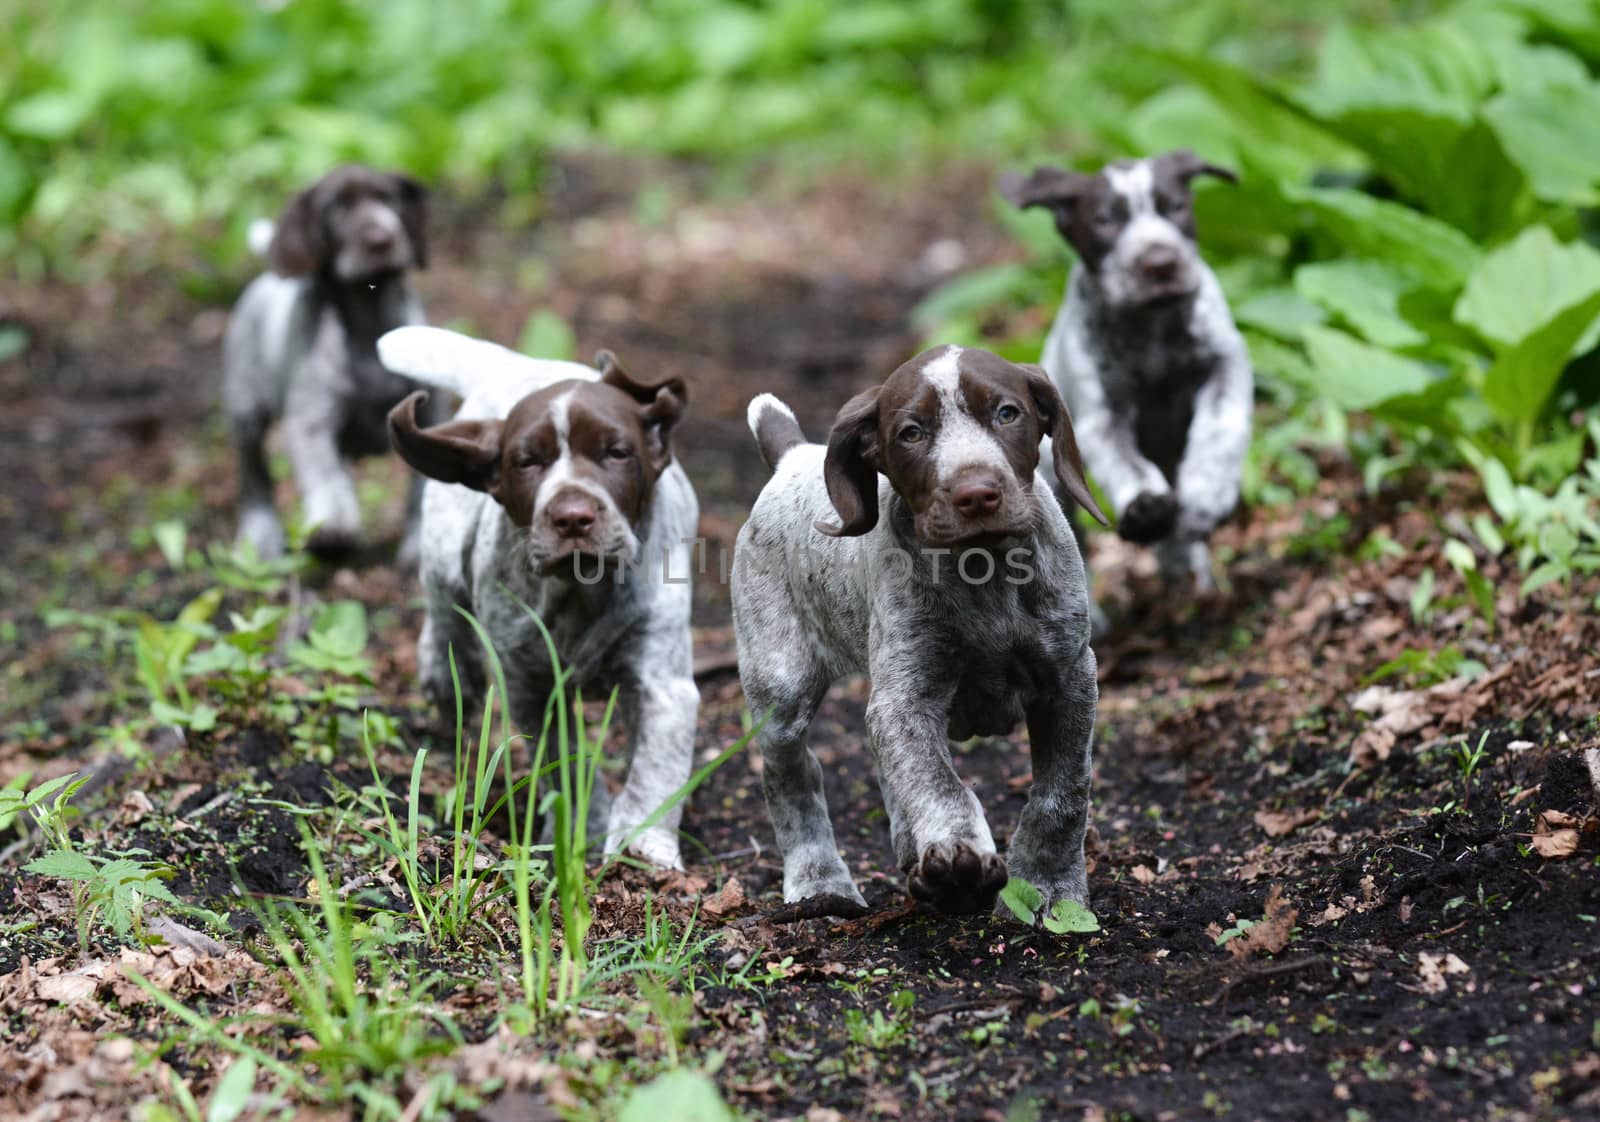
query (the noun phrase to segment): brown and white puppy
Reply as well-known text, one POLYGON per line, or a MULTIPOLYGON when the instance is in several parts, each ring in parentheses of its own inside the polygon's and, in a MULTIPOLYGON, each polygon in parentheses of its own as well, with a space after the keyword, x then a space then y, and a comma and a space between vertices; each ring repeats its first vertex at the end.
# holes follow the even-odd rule
POLYGON ((763 756, 763 781, 784 865, 785 900, 820 898, 846 910, 863 902, 837 849, 823 794, 820 767, 805 743, 808 727, 830 683, 846 673, 866 673, 872 682, 866 720, 897 857, 913 895, 949 912, 989 909, 1009 874, 1033 881, 1049 900, 1086 900, 1083 849, 1096 686, 1083 567, 1072 531, 1045 478, 1036 474, 1042 438, 1051 437, 1055 473, 1065 491, 1098 517, 1078 460, 1070 416, 1046 374, 982 351, 951 346, 926 351, 841 408, 826 448, 805 442, 790 410, 770 394, 754 399, 748 419, 764 458, 775 470, 740 534, 731 577, 741 676, 763 756), (1008 733, 1025 719, 1031 737, 1035 785, 1004 862, 999 858, 981 804, 952 768, 949 740, 1008 733))
MULTIPOLYGON (((240 461, 240 541, 252 544, 263 557, 281 553, 284 543, 264 446, 271 424, 282 418, 285 445, 303 505, 314 551, 345 551, 361 541, 360 510, 345 458, 387 452, 386 413, 416 386, 384 368, 376 353, 377 338, 394 327, 423 322, 423 311, 405 275, 427 265, 425 188, 408 176, 352 165, 337 169, 290 199, 277 223, 252 232, 252 239, 273 270, 249 284, 235 308, 225 336, 223 400, 240 461)), ((420 485, 413 488, 402 561, 414 562, 420 485)))
POLYGON ((613 803, 599 782, 591 808, 609 853, 624 844, 658 865, 679 867, 678 807, 646 830, 640 825, 685 783, 690 773, 699 697, 692 677, 690 554, 698 522, 696 495, 672 454, 671 435, 688 402, 681 379, 646 385, 631 378, 608 352, 600 352, 595 369, 575 363, 537 360, 439 328, 407 327, 385 335, 378 347, 389 368, 464 398, 455 420, 425 428, 417 413, 426 394, 415 393, 395 407, 388 419, 396 451, 423 476, 421 576, 428 606, 417 655, 424 688, 452 722, 457 709, 449 666, 452 650, 471 712, 486 683, 480 643, 463 610, 482 626, 504 668, 512 723, 537 737, 555 678, 544 636, 548 632, 571 685, 593 699, 618 689, 621 720, 628 732, 631 764, 623 790, 613 803))
POLYGON ((1253 381, 1249 357, 1217 279, 1198 251, 1191 184, 1201 176, 1237 181, 1233 173, 1182 149, 1146 159, 1111 163, 1092 175, 1050 167, 1001 178, 1000 191, 1018 206, 1047 208, 1061 234, 1079 256, 1041 360, 1072 407, 1086 463, 1113 506, 1121 536, 1130 541, 1154 544, 1164 574, 1171 580, 1191 575, 1202 590, 1214 583, 1206 538, 1237 506, 1242 465, 1250 439, 1253 381))

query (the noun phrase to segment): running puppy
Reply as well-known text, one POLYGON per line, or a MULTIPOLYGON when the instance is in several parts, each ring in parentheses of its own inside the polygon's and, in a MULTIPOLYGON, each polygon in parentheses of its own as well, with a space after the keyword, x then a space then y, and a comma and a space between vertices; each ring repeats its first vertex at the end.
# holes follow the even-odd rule
POLYGON ((1084 459, 1114 508, 1122 538, 1156 546, 1164 575, 1173 580, 1189 572, 1203 591, 1214 585, 1206 539, 1237 505, 1242 464, 1250 440, 1253 380, 1249 357, 1215 276, 1197 250, 1190 181, 1205 174, 1236 182, 1235 174, 1181 150, 1142 160, 1116 162, 1092 176, 1043 166, 1028 176, 1003 175, 999 190, 1018 207, 1046 207, 1079 257, 1041 360, 1071 406, 1084 459))
POLYGON ((1099 518, 1085 483, 1068 412, 1045 372, 978 350, 947 346, 923 353, 841 408, 826 447, 806 443, 790 409, 768 394, 752 401, 748 418, 762 455, 774 472, 739 535, 732 573, 732 598, 741 676, 763 758, 763 784, 784 862, 784 900, 820 899, 844 910, 864 903, 835 845, 818 763, 806 744, 807 729, 830 683, 847 673, 866 673, 872 682, 866 722, 897 856, 913 895, 951 913, 989 910, 1010 874, 1034 882, 1049 901, 1087 899, 1083 851, 1097 687, 1084 570, 1071 527, 1038 468, 1042 438, 1051 437, 1056 477, 1067 494, 1099 518), (1032 745, 1034 788, 1002 862, 980 803, 953 769, 949 740, 1009 733, 1025 719, 1032 745))
POLYGON ((510 714, 517 729, 537 737, 555 682, 539 617, 575 687, 594 699, 618 688, 620 718, 629 735, 630 770, 614 803, 600 781, 590 808, 609 854, 624 845, 657 865, 681 868, 677 807, 642 832, 640 826, 689 779, 700 695, 692 678, 690 551, 699 520, 696 495, 671 451, 671 435, 688 402, 681 379, 646 385, 631 378, 608 351, 598 354, 595 369, 576 363, 533 359, 440 328, 406 327, 385 335, 377 347, 386 366, 426 385, 451 391, 464 399, 453 421, 424 428, 417 413, 428 393, 415 392, 394 408, 388 420, 395 448, 427 481, 423 491, 421 573, 428 608, 417 651, 422 685, 452 723, 456 712, 449 658, 453 652, 470 713, 486 680, 481 644, 462 610, 472 613, 491 641, 504 669, 510 714))
MULTIPOLYGON (((392 327, 423 322, 423 310, 405 275, 426 266, 426 189, 409 177, 354 165, 339 168, 290 199, 276 225, 261 222, 250 238, 272 269, 249 284, 234 310, 225 335, 223 400, 240 462, 239 537, 265 558, 281 554, 285 544, 264 446, 271 424, 284 421, 284 440, 314 552, 337 554, 358 546, 361 539, 360 509, 345 458, 388 452, 387 413, 416 385, 384 368, 377 355, 377 338, 392 327)), ((399 552, 402 564, 415 564, 420 479, 412 488, 406 534, 399 552)))

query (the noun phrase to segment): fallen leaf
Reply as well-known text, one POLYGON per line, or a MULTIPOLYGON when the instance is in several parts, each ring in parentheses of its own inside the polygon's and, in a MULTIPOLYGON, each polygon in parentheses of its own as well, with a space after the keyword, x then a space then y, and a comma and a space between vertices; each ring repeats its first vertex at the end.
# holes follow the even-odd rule
POLYGON ((1257 954, 1275 954, 1283 950, 1289 943, 1298 914, 1283 895, 1281 885, 1274 884, 1269 888, 1263 919, 1242 934, 1230 940, 1226 945, 1235 960, 1242 962, 1257 954))
POLYGON ((1148 885, 1153 883, 1156 878, 1155 872, 1147 865, 1141 864, 1133 867, 1130 874, 1135 881, 1142 885, 1148 885))
POLYGON ((1446 992, 1448 988, 1447 976, 1470 973, 1470 967, 1454 953, 1439 954, 1423 952, 1418 957, 1418 972, 1423 991, 1429 994, 1440 994, 1446 992))
POLYGON ((1254 816, 1255 823, 1271 837, 1281 837, 1286 836, 1303 827, 1319 820, 1320 810, 1308 809, 1293 811, 1257 810, 1254 816))
POLYGON ((1534 835, 1531 839, 1531 846, 1539 855, 1547 859, 1560 859, 1571 856, 1577 850, 1579 842, 1578 830, 1573 829, 1561 829, 1548 833, 1534 835))
POLYGON ((83 974, 74 973, 40 978, 35 983, 35 994, 41 1000, 69 1005, 92 999, 98 984, 97 979, 83 974))
POLYGON ((702 904, 702 911, 709 916, 716 918, 722 917, 742 908, 747 904, 747 898, 741 883, 737 877, 730 877, 715 895, 705 899, 702 904))

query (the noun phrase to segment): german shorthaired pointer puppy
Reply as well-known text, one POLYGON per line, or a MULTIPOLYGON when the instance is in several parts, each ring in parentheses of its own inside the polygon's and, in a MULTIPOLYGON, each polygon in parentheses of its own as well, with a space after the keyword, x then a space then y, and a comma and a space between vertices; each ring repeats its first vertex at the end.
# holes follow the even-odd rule
MULTIPOLYGON (((351 165, 337 169, 289 200, 265 249, 271 270, 248 285, 233 313, 225 336, 223 400, 240 461, 240 541, 252 544, 261 556, 277 556, 285 547, 264 446, 270 425, 282 418, 286 448, 311 534, 308 545, 316 553, 343 553, 361 542, 361 520, 355 487, 343 458, 388 452, 387 413, 415 385, 383 368, 376 351, 377 338, 392 327, 423 322, 423 310, 405 276, 408 269, 426 267, 425 188, 406 176, 351 165)), ((413 486, 401 562, 414 565, 421 480, 413 486)))
MULTIPOLYGON (((396 406, 388 419, 394 447, 423 476, 421 575, 428 603, 417 656, 424 689, 453 721, 455 709, 449 659, 452 648, 466 695, 481 698, 486 676, 479 639, 458 609, 470 612, 484 628, 504 668, 511 721, 524 733, 538 735, 554 680, 545 640, 529 610, 547 627, 573 684, 592 699, 618 688, 620 717, 629 734, 630 771, 614 803, 598 783, 591 809, 612 853, 689 778, 700 696, 693 680, 688 573, 699 508, 689 480, 672 455, 670 437, 687 404, 686 386, 677 378, 653 385, 634 382, 607 351, 597 356, 598 371, 577 363, 537 360, 435 327, 405 327, 385 335, 377 347, 386 367, 465 399, 453 420, 430 428, 418 424, 419 391, 396 406)), ((630 849, 659 866, 680 867, 679 808, 632 840, 630 849)))
POLYGON ((1093 176, 1042 166, 1027 177, 1003 176, 1000 191, 1019 207, 1045 206, 1079 257, 1041 360, 1071 405, 1085 462, 1114 507, 1120 535, 1132 542, 1153 543, 1169 580, 1191 572, 1202 590, 1213 584, 1206 538, 1237 504, 1242 463, 1250 440, 1253 381, 1249 357, 1215 276, 1197 252, 1190 182, 1199 175, 1213 175, 1235 183, 1235 175, 1182 150, 1142 160, 1112 163, 1093 176))
POLYGON ((1042 438, 1051 437, 1056 477, 1066 493, 1099 518, 1083 477, 1070 418, 1055 387, 1039 367, 1014 365, 984 351, 947 346, 926 351, 841 408, 826 448, 805 442, 790 410, 770 394, 753 400, 748 417, 762 455, 774 471, 739 535, 732 572, 732 598, 741 676, 763 758, 763 784, 784 862, 785 901, 812 900, 847 911, 863 902, 836 847, 817 761, 806 744, 807 730, 829 685, 845 673, 866 673, 872 681, 866 721, 897 857, 913 895, 951 913, 988 910, 1010 874, 1032 881, 1048 899, 1086 902, 1084 843, 1097 686, 1083 566, 1072 530, 1044 475, 1036 479, 1042 438), (1030 736, 1035 786, 1002 862, 980 803, 953 769, 949 740, 1009 733, 1025 719, 1030 736))

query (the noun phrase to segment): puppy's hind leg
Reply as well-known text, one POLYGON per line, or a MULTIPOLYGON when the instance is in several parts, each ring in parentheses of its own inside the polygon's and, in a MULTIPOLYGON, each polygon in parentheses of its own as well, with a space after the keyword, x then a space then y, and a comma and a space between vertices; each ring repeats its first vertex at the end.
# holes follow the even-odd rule
POLYGON ((238 544, 251 544, 260 558, 271 559, 282 554, 285 544, 285 534, 275 506, 272 481, 264 445, 270 421, 266 413, 252 413, 231 418, 232 434, 239 460, 239 509, 238 544))

